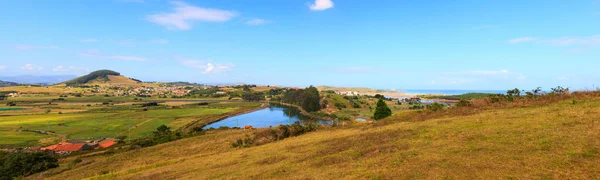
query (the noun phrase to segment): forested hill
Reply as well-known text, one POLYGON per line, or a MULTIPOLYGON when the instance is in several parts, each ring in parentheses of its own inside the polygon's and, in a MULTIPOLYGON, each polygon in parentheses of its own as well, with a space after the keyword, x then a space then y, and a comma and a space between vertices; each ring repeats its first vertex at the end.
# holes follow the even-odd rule
POLYGON ((15 86, 20 85, 19 83, 11 82, 4 81, 0 80, 0 87, 4 87, 15 86))
POLYGON ((109 75, 116 76, 120 76, 120 73, 114 71, 108 70, 97 70, 99 71, 95 71, 87 75, 82 76, 68 81, 64 82, 65 84, 71 86, 69 85, 85 84, 89 82, 94 80, 99 79, 106 81, 110 80, 109 79, 108 77, 109 75))

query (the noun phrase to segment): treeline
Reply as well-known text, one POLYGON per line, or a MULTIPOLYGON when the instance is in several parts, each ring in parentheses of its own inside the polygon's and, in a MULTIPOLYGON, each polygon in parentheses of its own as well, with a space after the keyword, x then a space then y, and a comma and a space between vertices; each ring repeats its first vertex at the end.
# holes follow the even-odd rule
POLYGON ((310 87, 303 89, 290 89, 286 91, 281 99, 281 101, 286 103, 293 104, 300 106, 305 110, 309 112, 319 111, 321 108, 319 91, 315 87, 311 86, 310 87))

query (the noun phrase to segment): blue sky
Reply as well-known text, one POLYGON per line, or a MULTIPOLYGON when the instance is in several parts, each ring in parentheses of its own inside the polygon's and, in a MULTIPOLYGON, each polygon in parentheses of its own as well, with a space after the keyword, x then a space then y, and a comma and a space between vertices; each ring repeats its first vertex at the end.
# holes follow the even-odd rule
POLYGON ((0 9, 0 76, 27 75, 81 75, 97 69, 112 69, 127 76, 148 81, 185 81, 205 83, 251 83, 295 86, 324 85, 406 89, 462 89, 485 90, 565 86, 577 89, 591 89, 600 84, 600 0, 565 1, 561 0, 527 1, 508 0, 500 1, 425 1, 381 0, 377 1, 339 0, 199 0, 176 1, 156 0, 72 0, 52 1, 20 0, 4 2, 0 9))

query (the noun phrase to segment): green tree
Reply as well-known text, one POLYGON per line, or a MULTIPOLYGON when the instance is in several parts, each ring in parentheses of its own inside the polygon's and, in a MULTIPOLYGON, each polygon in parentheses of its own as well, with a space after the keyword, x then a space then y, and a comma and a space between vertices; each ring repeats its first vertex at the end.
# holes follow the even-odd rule
POLYGON ((11 179, 17 177, 26 176, 40 172, 48 169, 55 168, 59 166, 58 161, 56 157, 47 153, 38 152, 36 153, 13 153, 3 158, 0 158, 0 179, 11 179))
POLYGON ((384 99, 379 99, 376 105, 376 109, 374 115, 374 119, 377 120, 378 120, 391 116, 392 114, 391 110, 383 100, 384 99))
POLYGON ((309 112, 313 112, 317 111, 321 109, 320 100, 320 96, 318 91, 316 87, 310 86, 311 87, 304 89, 302 97, 303 97, 303 101, 301 105, 303 109, 309 112))

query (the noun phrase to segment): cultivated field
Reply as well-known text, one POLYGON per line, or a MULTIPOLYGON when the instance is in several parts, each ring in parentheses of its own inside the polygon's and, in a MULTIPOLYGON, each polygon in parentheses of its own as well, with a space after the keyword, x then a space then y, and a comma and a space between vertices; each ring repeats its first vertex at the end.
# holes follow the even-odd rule
POLYGON ((25 109, 14 111, 0 111, 0 146, 9 147, 21 147, 35 145, 47 145, 61 140, 82 139, 89 139, 103 137, 114 137, 123 135, 135 139, 147 135, 161 125, 167 125, 173 129, 177 129, 189 123, 197 121, 214 121, 217 116, 246 109, 257 108, 261 104, 249 103, 242 105, 235 103, 212 103, 208 105, 189 104, 176 106, 165 104, 153 107, 142 107, 143 102, 124 103, 125 105, 104 104, 100 102, 68 102, 51 104, 45 103, 27 103, 17 106, 25 109))

